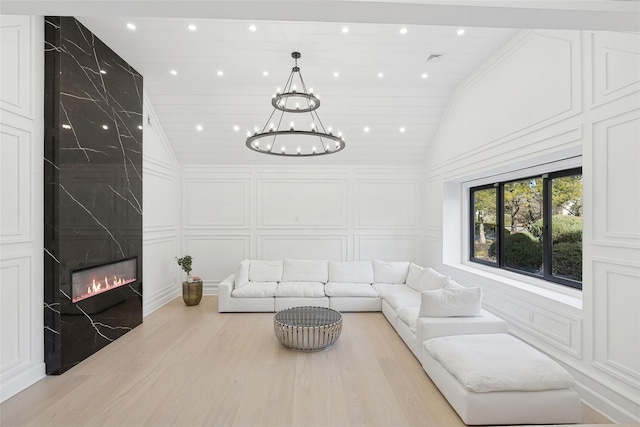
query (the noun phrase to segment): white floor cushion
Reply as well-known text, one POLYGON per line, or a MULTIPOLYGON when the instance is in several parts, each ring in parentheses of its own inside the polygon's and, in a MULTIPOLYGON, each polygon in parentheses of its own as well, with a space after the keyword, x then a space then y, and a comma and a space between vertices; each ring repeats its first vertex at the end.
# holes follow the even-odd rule
POLYGON ((245 298, 262 297, 274 297, 276 293, 277 282, 249 282, 238 288, 234 289, 232 292, 233 297, 245 298))
POLYGON ((320 282, 280 282, 277 286, 276 293, 276 297, 305 298, 319 298, 325 296, 324 289, 324 284, 320 282))
POLYGON ((367 283, 352 283, 330 282, 325 285, 325 294, 330 297, 371 297, 376 298, 378 295, 371 285, 367 283))
POLYGON ((419 308, 421 303, 421 294, 418 292, 412 291, 414 292, 399 292, 393 293, 388 295, 385 299, 393 309, 397 310, 403 307, 410 306, 419 308))
POLYGON ((429 340, 424 343, 424 348, 450 372, 468 390, 481 393, 499 391, 538 391, 571 388, 575 383, 573 377, 557 363, 544 354, 512 336, 507 334, 479 334, 442 337, 429 340))

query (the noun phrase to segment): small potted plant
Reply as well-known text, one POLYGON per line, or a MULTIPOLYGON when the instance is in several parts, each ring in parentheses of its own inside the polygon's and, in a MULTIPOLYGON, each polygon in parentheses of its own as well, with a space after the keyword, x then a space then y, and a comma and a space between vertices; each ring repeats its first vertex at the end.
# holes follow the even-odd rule
POLYGON ((187 306, 198 305, 202 298, 202 281, 197 278, 192 278, 191 275, 193 258, 189 255, 186 255, 180 258, 176 258, 178 264, 187 275, 187 280, 182 282, 183 294, 183 300, 187 306))

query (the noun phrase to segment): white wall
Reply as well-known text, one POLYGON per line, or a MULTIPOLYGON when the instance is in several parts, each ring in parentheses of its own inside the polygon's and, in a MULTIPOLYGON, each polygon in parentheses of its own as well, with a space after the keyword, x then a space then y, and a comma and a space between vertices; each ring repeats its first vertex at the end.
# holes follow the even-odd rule
POLYGON ((0 401, 6 399, 45 376, 43 338, 43 211, 43 149, 44 103, 43 99, 44 65, 43 49, 44 39, 43 19, 39 17, 13 16, 0 16, 1 61, 0 72, 1 87, 0 92, 0 317, 0 401))
POLYGON ((180 169, 171 147, 156 117, 150 102, 145 93, 143 106, 144 114, 143 147, 143 313, 144 317, 182 293, 179 287, 178 267, 174 257, 180 256, 180 204, 181 200, 180 169))
POLYGON ((578 391, 586 402, 618 421, 640 422, 640 195, 640 39, 638 35, 603 32, 552 31, 528 31, 521 33, 470 77, 457 89, 426 163, 425 182, 425 201, 432 206, 442 206, 442 210, 425 210, 426 257, 462 283, 483 286, 487 308, 509 321, 513 333, 561 361, 578 379, 578 391), (583 292, 482 268, 468 262, 467 183, 481 178, 568 158, 564 164, 582 164, 584 185, 583 292))
POLYGON ((302 166, 298 163, 290 166, 261 166, 183 165, 183 200, 182 211, 183 251, 194 257, 193 274, 202 276, 206 293, 217 293, 217 284, 230 274, 234 273, 239 261, 246 258, 269 259, 295 258, 300 259, 363 260, 371 259, 420 261, 422 257, 421 248, 421 169, 417 167, 386 167, 302 166))

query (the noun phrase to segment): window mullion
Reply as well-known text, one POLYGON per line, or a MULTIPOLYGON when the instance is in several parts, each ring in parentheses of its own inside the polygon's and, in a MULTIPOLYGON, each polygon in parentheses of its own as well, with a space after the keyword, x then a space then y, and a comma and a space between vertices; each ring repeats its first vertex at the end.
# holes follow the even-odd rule
POLYGON ((504 205, 504 185, 505 184, 501 183, 496 185, 496 196, 497 210, 496 208, 497 216, 497 225, 499 232, 497 233, 498 237, 497 243, 498 265, 499 268, 504 268, 505 264, 505 248, 504 241, 505 237, 504 230, 504 226, 505 222, 504 217, 505 212, 504 205))

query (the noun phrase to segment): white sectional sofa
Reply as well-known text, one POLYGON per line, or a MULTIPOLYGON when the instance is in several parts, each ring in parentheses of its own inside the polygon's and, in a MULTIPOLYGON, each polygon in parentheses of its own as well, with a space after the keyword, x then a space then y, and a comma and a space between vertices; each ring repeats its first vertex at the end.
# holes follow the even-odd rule
POLYGON ((477 425, 574 423, 580 421, 580 399, 572 388, 573 380, 570 374, 546 356, 509 335, 506 321, 482 309, 482 293, 479 288, 465 287, 430 268, 424 268, 408 262, 361 261, 343 262, 320 260, 284 260, 275 261, 243 260, 235 272, 219 284, 218 312, 273 312, 296 306, 320 306, 342 311, 381 311, 422 365, 425 370, 466 424, 477 425), (468 385, 480 381, 481 391, 468 385))
POLYGON ((295 306, 322 306, 344 312, 361 311, 381 311, 417 358, 423 362, 423 341, 433 338, 459 334, 505 333, 509 330, 505 321, 481 308, 481 295, 478 289, 465 288, 430 268, 424 268, 409 262, 357 261, 296 260, 287 259, 278 261, 246 260, 242 261, 235 272, 219 284, 218 312, 275 312, 295 306), (440 301, 453 288, 459 294, 469 293, 467 301, 440 301))

